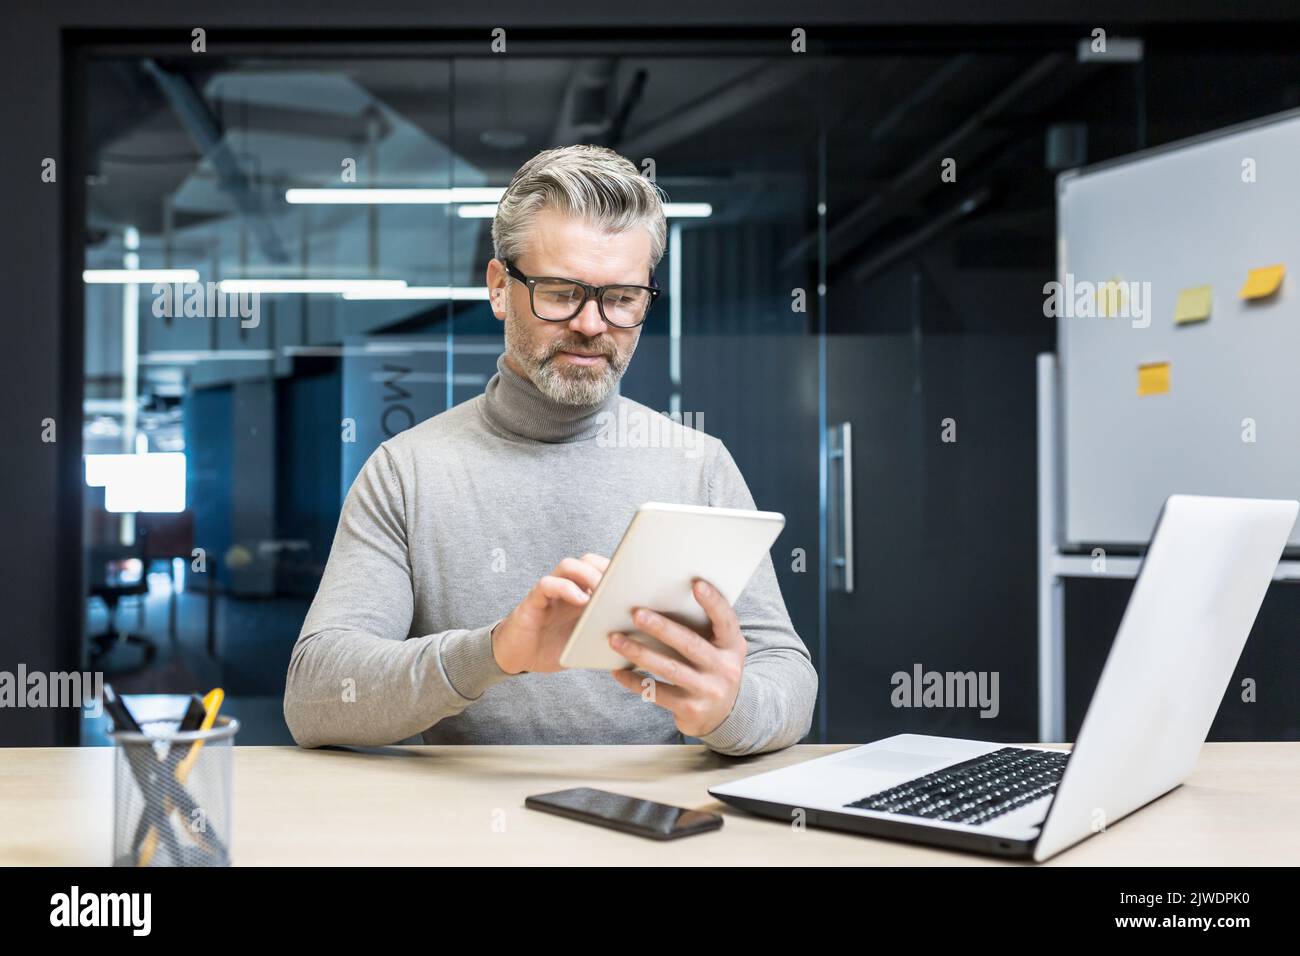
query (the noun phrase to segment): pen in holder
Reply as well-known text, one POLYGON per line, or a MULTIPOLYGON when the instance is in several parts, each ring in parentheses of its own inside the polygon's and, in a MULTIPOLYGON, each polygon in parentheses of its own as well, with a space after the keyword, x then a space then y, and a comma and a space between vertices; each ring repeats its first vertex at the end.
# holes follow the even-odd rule
POLYGON ((111 735, 115 745, 114 780, 113 865, 118 866, 230 866, 231 794, 233 742, 240 723, 232 717, 218 717, 209 730, 179 731, 180 721, 171 720, 144 722, 141 733, 115 730, 111 735))

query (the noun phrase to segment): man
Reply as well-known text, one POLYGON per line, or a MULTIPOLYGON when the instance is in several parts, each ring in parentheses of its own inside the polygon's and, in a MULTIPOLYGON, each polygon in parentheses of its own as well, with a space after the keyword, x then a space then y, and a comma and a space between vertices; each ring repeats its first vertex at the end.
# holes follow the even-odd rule
POLYGON ((611 647, 653 678, 631 671, 563 670, 558 663, 565 642, 636 508, 647 500, 754 509, 754 501, 725 446, 621 396, 618 387, 654 298, 653 270, 663 256, 666 226, 659 193, 628 160, 605 148, 577 146, 542 152, 519 168, 497 208, 487 280, 493 312, 504 324, 506 349, 484 393, 384 442, 367 461, 347 496, 322 582, 292 653, 283 707, 288 726, 300 746, 392 743, 420 734, 426 743, 669 743, 693 736, 716 752, 738 755, 782 748, 800 740, 809 730, 818 681, 807 651, 790 624, 770 559, 766 557, 734 608, 705 582, 697 582, 694 595, 712 622, 707 637, 648 611, 636 625, 684 655, 683 664, 621 635, 610 635, 611 647), (620 424, 637 418, 674 429, 671 439, 649 443, 620 440, 620 424))

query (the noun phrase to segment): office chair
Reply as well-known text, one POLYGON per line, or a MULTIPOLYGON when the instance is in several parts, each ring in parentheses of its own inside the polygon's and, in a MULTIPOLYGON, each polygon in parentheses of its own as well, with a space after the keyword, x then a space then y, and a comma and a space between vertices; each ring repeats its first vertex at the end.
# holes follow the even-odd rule
POLYGON ((168 612, 168 631, 170 640, 174 643, 178 640, 178 582, 174 564, 177 557, 187 562, 191 561, 195 540, 194 515, 191 510, 177 513, 137 513, 136 518, 136 533, 144 536, 145 574, 155 567, 160 565, 166 569, 170 582, 168 612))
POLYGON ((144 635, 117 630, 117 610, 123 598, 136 597, 143 601, 148 592, 148 571, 146 543, 147 534, 139 534, 134 546, 95 546, 89 549, 90 568, 88 575, 90 597, 102 600, 108 614, 107 629, 99 634, 90 636, 90 656, 92 661, 103 658, 118 645, 125 644, 141 647, 144 665, 151 663, 157 652, 156 644, 144 635), (141 562, 138 580, 122 576, 122 563, 133 558, 141 562))

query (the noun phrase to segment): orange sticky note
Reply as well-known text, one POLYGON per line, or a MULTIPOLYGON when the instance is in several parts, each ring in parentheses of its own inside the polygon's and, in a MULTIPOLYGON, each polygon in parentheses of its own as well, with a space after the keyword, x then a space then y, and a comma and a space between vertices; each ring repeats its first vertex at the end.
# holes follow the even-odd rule
POLYGON ((1241 299, 1248 300, 1263 298, 1275 294, 1279 289, 1285 274, 1285 264, 1278 264, 1250 270, 1244 285, 1241 289, 1239 295, 1241 299))
POLYGON ((1170 362, 1158 362, 1139 365, 1137 395, 1142 397, 1169 393, 1170 388, 1170 362))
POLYGON ((1176 303, 1174 320, 1178 324, 1208 320, 1210 315, 1213 298, 1213 286, 1205 285, 1180 290, 1176 303))

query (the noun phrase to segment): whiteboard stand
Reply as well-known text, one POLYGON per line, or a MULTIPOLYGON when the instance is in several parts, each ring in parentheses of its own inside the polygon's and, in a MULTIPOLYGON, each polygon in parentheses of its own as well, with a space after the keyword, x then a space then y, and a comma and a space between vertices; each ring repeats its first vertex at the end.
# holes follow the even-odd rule
MULTIPOLYGON (((1107 555, 1100 570, 1094 568, 1095 560, 1092 554, 1063 553, 1061 549, 1062 533, 1060 519, 1062 498, 1060 425, 1057 356, 1053 353, 1041 353, 1037 357, 1038 555, 1038 625, 1039 683, 1038 729, 1040 742, 1065 743, 1064 580, 1069 577, 1137 578, 1141 557, 1107 555)), ((1280 560, 1274 574, 1274 581, 1300 581, 1300 560, 1280 560)))
POLYGON ((1057 510, 1060 487, 1059 463, 1057 457, 1058 410, 1057 405, 1057 364, 1055 353, 1041 353, 1037 356, 1038 556, 1038 655, 1039 683, 1038 729, 1040 742, 1063 742, 1065 719, 1064 694, 1064 582, 1055 572, 1055 559, 1058 555, 1059 525, 1057 510))

